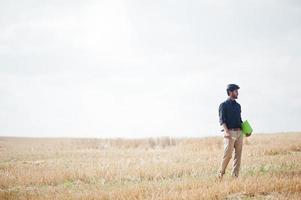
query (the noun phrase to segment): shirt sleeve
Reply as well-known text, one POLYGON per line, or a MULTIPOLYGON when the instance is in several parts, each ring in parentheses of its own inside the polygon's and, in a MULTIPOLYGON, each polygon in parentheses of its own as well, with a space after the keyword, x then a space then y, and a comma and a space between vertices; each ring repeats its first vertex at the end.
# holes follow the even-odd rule
POLYGON ((219 107, 219 122, 221 126, 223 123, 226 123, 225 107, 224 103, 221 103, 219 107))

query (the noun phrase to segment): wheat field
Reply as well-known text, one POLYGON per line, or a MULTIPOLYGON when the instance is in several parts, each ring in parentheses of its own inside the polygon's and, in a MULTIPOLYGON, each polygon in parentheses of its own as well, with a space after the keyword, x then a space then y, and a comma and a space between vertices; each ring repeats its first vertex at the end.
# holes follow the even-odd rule
POLYGON ((231 178, 230 173, 232 166, 232 158, 229 164, 225 177, 221 182, 217 181, 216 176, 221 160, 223 148, 223 136, 218 137, 196 138, 171 138, 167 137, 136 139, 125 139, 121 138, 107 139, 88 139, 80 138, 76 139, 60 138, 24 138, 0 137, 0 199, 100 199, 301 199, 301 133, 296 133, 255 134, 248 138, 244 138, 242 161, 240 175, 238 179, 231 178))

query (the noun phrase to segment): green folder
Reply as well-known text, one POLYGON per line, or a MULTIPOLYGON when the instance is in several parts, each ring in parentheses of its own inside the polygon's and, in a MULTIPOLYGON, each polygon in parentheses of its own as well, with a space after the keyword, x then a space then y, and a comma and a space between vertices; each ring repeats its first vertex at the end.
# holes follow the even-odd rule
POLYGON ((241 125, 242 130, 246 137, 247 136, 248 137, 252 134, 253 130, 249 122, 247 121, 249 120, 245 120, 241 125))

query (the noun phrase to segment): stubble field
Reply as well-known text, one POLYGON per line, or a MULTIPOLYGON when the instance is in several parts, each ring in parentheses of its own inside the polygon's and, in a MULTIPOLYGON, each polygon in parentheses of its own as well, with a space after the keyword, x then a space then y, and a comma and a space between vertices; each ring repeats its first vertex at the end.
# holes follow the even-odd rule
POLYGON ((229 164, 225 178, 220 182, 216 180, 217 171, 220 165, 223 149, 223 136, 218 137, 198 138, 170 138, 166 137, 139 139, 124 139, 120 138, 110 139, 16 138, 0 137, 0 199, 119 199, 301 199, 301 133, 279 133, 277 134, 254 134, 244 142, 240 177, 236 179, 231 179, 230 172, 232 165, 232 158, 229 164))

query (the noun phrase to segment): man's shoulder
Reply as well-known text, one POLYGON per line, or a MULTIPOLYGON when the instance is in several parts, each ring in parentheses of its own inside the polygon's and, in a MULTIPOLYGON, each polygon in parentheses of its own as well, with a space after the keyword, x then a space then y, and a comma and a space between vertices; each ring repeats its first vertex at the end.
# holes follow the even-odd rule
POLYGON ((224 101, 220 103, 219 107, 222 107, 228 104, 228 100, 224 100, 224 101))
POLYGON ((230 100, 228 99, 225 100, 220 103, 223 104, 229 104, 230 102, 230 100))

